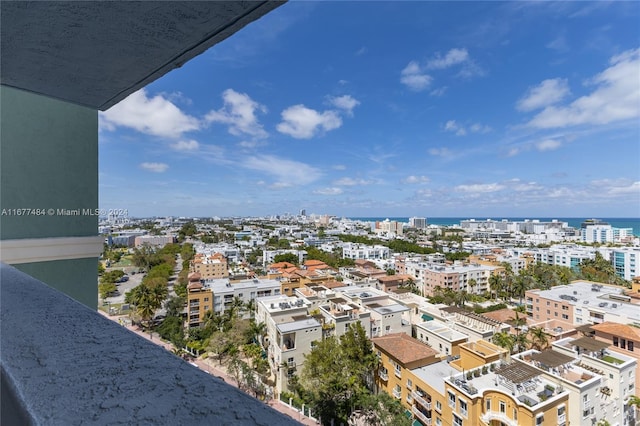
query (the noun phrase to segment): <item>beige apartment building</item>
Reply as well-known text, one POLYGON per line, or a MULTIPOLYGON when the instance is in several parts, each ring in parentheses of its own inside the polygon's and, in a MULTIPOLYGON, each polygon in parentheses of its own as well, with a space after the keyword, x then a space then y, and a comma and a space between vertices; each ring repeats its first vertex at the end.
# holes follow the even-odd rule
POLYGON ((223 254, 219 253, 216 253, 209 256, 206 256, 202 254, 196 254, 190 265, 191 272, 195 272, 200 274, 201 278, 207 280, 225 278, 229 277, 228 265, 227 260, 223 254))

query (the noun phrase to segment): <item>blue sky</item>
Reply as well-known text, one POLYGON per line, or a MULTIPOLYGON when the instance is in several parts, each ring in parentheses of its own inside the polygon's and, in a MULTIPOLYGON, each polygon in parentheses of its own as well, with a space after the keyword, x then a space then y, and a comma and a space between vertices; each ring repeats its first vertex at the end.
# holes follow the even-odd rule
POLYGON ((289 2, 100 115, 100 208, 127 208, 130 216, 253 216, 299 212, 345 216, 508 217, 640 217, 640 29, 640 3, 636 2, 289 2))

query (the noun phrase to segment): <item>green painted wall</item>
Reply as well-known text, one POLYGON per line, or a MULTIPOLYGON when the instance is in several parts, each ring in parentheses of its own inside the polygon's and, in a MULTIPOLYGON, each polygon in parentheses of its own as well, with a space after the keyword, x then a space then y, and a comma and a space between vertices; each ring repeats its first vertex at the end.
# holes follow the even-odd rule
MULTIPOLYGON (((98 206, 98 114, 95 110, 4 86, 0 86, 0 209, 4 212, 0 217, 0 240, 34 238, 97 236, 98 216, 85 214, 82 209, 95 210, 98 206), (41 209, 46 213, 41 215, 27 214, 17 215, 14 209, 41 209), (62 215, 62 210, 73 211, 78 209, 79 215, 62 215)), ((93 308, 97 308, 97 259, 78 259, 14 265, 19 269, 68 294, 75 299, 93 308)))
POLYGON ((74 299, 92 308, 97 310, 98 299, 97 284, 97 259, 89 258, 85 259, 77 259, 42 262, 18 264, 12 266, 29 275, 70 296, 74 299))
POLYGON ((5 212, 0 218, 0 239, 10 239, 97 235, 98 217, 89 215, 67 216, 58 214, 58 210, 93 209, 98 208, 98 111, 4 86, 0 86, 0 206, 5 212), (54 209, 55 214, 16 216, 10 209, 54 209))

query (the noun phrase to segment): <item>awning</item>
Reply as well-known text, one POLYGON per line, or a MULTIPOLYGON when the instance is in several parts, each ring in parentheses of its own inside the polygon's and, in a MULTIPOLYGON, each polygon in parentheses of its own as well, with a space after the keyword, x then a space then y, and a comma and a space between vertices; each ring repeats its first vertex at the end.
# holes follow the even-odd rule
POLYGON ((422 314, 421 318, 422 318, 423 321, 431 321, 435 319, 431 316, 426 314, 422 314))
POLYGON ((407 409, 406 411, 405 409, 405 413, 404 413, 407 418, 411 418, 412 417, 412 413, 411 411, 407 409))
POLYGON ((423 426, 421 422, 419 422, 416 418, 412 424, 412 426, 423 426))

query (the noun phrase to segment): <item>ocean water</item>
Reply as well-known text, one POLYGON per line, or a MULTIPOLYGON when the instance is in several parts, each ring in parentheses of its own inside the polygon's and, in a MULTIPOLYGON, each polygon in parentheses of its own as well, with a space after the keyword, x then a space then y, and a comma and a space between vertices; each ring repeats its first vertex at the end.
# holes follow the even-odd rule
MULTIPOLYGON (((594 218, 564 218, 558 217, 554 218, 534 217, 526 218, 504 217, 495 217, 491 218, 481 217, 426 217, 428 225, 450 226, 459 225, 461 221, 471 219, 482 220, 491 219, 496 221, 500 221, 504 219, 511 221, 538 220, 542 222, 546 222, 554 220, 561 222, 567 222, 570 227, 576 228, 580 228, 582 222, 588 219, 594 218)), ((595 218, 607 223, 616 228, 632 228, 634 236, 640 236, 640 218, 595 218)), ((350 220, 368 221, 373 222, 387 220, 408 223, 409 217, 351 217, 350 220)))

